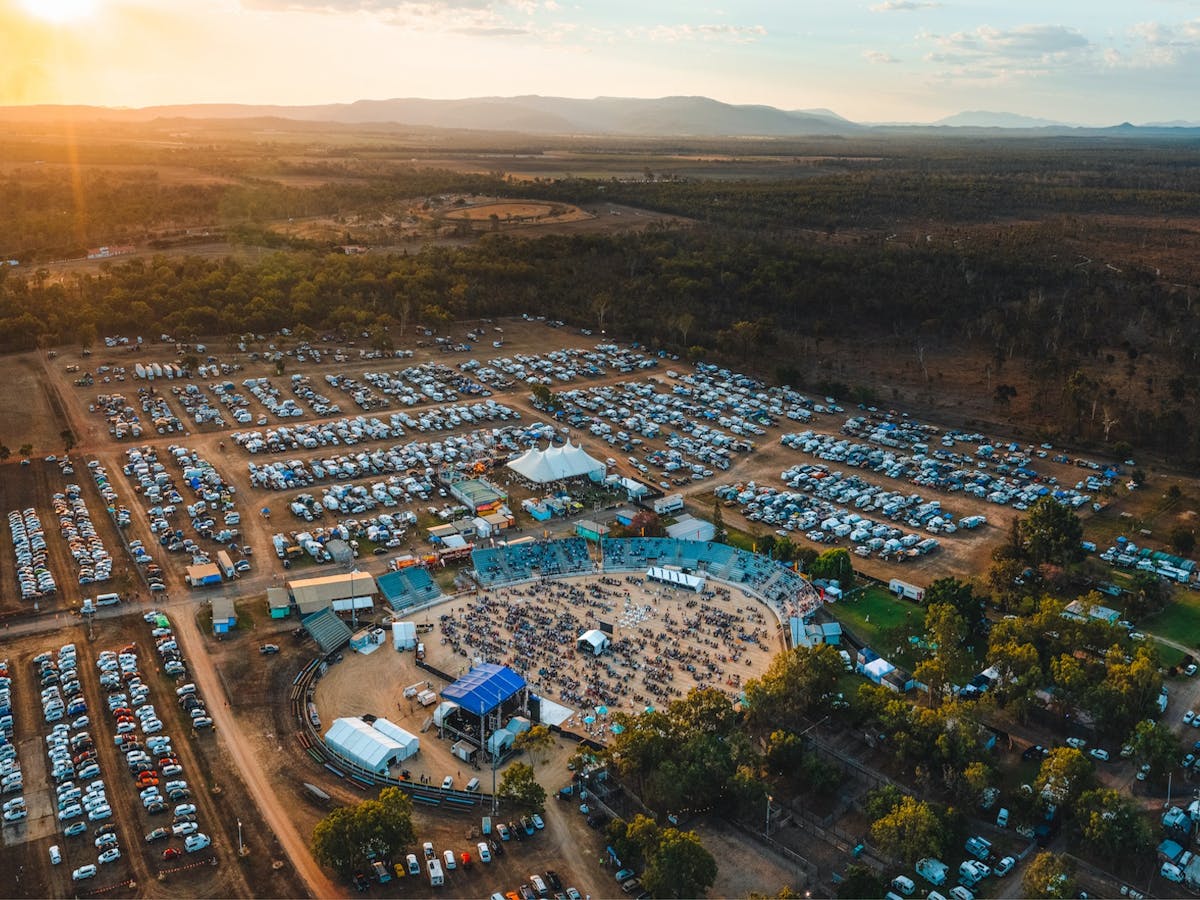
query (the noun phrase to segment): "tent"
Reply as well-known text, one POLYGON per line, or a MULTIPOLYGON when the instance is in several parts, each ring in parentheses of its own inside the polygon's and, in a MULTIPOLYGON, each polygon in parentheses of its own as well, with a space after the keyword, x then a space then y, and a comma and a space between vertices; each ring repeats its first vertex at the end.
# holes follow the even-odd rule
POLYGON ((598 657, 610 644, 609 638, 602 632, 597 629, 591 629, 579 635, 577 642, 577 649, 583 652, 589 652, 598 657))
POLYGON ((544 451, 534 447, 508 463, 508 467, 527 480, 539 484, 586 476, 601 479, 606 471, 606 464, 592 457, 578 445, 568 443, 560 447, 551 446, 544 451))
POLYGON ((863 674, 874 683, 878 685, 886 675, 893 671, 895 667, 892 664, 881 658, 877 658, 863 665, 863 674))
POLYGON ((400 745, 403 749, 403 755, 399 757, 397 761, 401 761, 415 755, 419 750, 419 738, 411 733, 385 718, 379 718, 373 724, 373 728, 400 745))
POLYGON ((392 628, 394 649, 398 650, 405 650, 414 649, 417 643, 415 622, 392 622, 392 628))
POLYGON ((702 591, 706 581, 705 577, 685 573, 677 569, 662 567, 650 567, 646 573, 648 578, 675 586, 692 590, 698 593, 702 591))
POLYGON ((391 763, 406 759, 405 746, 360 719, 354 718, 340 718, 335 720, 325 735, 325 742, 333 751, 361 768, 378 773, 386 773, 391 763))

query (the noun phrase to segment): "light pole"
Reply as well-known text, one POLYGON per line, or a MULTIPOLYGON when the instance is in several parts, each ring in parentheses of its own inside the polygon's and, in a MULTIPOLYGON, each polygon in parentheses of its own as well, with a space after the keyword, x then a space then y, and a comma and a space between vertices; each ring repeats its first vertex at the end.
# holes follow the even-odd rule
POLYGON ((769 837, 769 832, 771 812, 771 804, 773 800, 773 795, 768 794, 766 798, 766 815, 764 836, 769 837))
POLYGON ((239 817, 237 821, 238 829, 239 855, 244 855, 244 848, 242 834, 242 822, 239 817))

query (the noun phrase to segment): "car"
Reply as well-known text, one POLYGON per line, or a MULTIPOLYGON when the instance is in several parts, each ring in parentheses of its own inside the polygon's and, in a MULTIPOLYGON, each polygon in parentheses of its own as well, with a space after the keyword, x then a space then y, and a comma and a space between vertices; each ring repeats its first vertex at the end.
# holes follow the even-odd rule
POLYGON ((87 831, 87 825, 82 821, 76 821, 67 826, 64 830, 64 836, 76 836, 82 834, 87 831))
POLYGON ((194 814, 186 814, 184 815, 177 815, 173 817, 173 824, 177 824, 185 822, 198 822, 198 817, 194 814))
POLYGON ((544 821, 541 816, 535 813, 530 816, 531 821, 537 830, 543 830, 545 826, 544 821))
POLYGON ((81 804, 75 803, 58 812, 58 816, 59 820, 64 822, 74 818, 77 818, 83 815, 83 808, 81 804))
POLYGON ((56 865, 61 864, 62 859, 61 851, 58 845, 52 845, 49 849, 49 857, 52 865, 56 865))
POLYGON ((1022 751, 1022 759, 1026 761, 1043 758, 1048 755, 1048 750, 1042 746, 1034 744, 1022 751))
POLYGON ((169 838, 171 834, 169 830, 163 827, 159 827, 150 832, 145 835, 145 842, 150 843, 160 840, 169 838))
POLYGON ((567 887, 565 893, 568 900, 584 900, 583 896, 575 887, 567 887))
POLYGON ((636 874, 632 869, 624 868, 617 871, 614 876, 615 880, 620 883, 634 877, 636 874))
POLYGON ((477 844, 478 855, 481 862, 486 863, 491 862, 492 858, 490 849, 487 843, 482 841, 477 844))
POLYGON ((961 885, 956 885, 949 890, 949 896, 955 900, 975 900, 975 895, 968 889, 961 885))
POLYGON ((177 848, 172 847, 164 850, 161 857, 165 860, 177 859, 183 855, 183 851, 177 848))
POLYGON ((635 896, 639 896, 643 889, 642 883, 636 878, 631 878, 620 885, 623 893, 635 896))
POLYGON ((1119 754, 1121 758, 1131 758, 1134 752, 1134 748, 1130 743, 1122 746, 1119 754))
POLYGON ((162 766, 161 774, 166 777, 182 774, 183 770, 182 766, 174 763, 162 766))
POLYGON ((102 850, 111 847, 116 847, 119 843, 117 835, 112 833, 106 833, 98 836, 94 841, 95 849, 102 850))
POLYGON ((1091 758, 1098 761, 1109 761, 1109 755, 1106 750, 1099 748, 1092 748, 1088 753, 1091 758))
POLYGON ((496 825, 496 829, 502 841, 510 841, 510 833, 506 824, 501 822, 496 825))
POLYGON ((265 655, 272 655, 279 652, 279 646, 274 644, 264 644, 259 647, 260 654, 265 655))
POLYGON ((1180 766, 1185 769, 1190 767, 1196 762, 1196 756, 1192 753, 1188 753, 1181 761, 1180 766))
POLYGON ((1068 737, 1065 742, 1066 745, 1075 749, 1082 750, 1086 747, 1087 741, 1083 739, 1075 737, 1068 737))
POLYGON ((549 891, 545 882, 538 874, 531 874, 529 877, 529 882, 539 897, 546 897, 549 891))
POLYGON ((185 840, 185 850, 190 853, 197 852, 211 846, 211 840, 206 834, 200 833, 189 835, 185 840))
POLYGON ((555 870, 549 870, 544 873, 544 878, 553 890, 557 891, 561 891, 562 887, 562 882, 560 877, 555 870))
POLYGON ((997 862, 993 869, 993 874, 999 877, 1004 877, 1015 867, 1015 858, 1011 856, 1005 856, 997 862))
POLYGON ((1195 721, 1196 715, 1194 711, 1189 709, 1184 714, 1182 718, 1183 724, 1191 725, 1195 721))
POLYGON ((195 805, 191 803, 183 803, 175 806, 173 812, 175 816, 194 815, 197 813, 197 809, 195 805))
POLYGON ((453 784, 454 780, 453 776, 448 775, 444 777, 441 787, 444 790, 448 790, 453 788, 453 784))
POLYGON ((523 816, 520 821, 520 823, 526 835, 533 835, 536 830, 533 823, 528 816, 523 816))
POLYGON ((120 849, 113 847, 106 850, 98 856, 98 863, 103 864, 116 862, 121 856, 120 849))
POLYGON ((97 807, 89 811, 87 818, 93 822, 111 818, 112 814, 111 807, 106 804, 97 807))
POLYGON ((95 877, 98 871, 97 865, 88 864, 75 869, 72 873, 72 880, 77 881, 86 880, 95 877))
POLYGON ((153 815, 161 814, 167 811, 167 805, 160 799, 155 799, 144 803, 145 808, 147 813, 153 815))
POLYGON ((198 830, 198 824, 195 822, 188 821, 175 824, 171 827, 172 833, 176 836, 185 836, 195 834, 198 830))
POLYGON ((410 852, 406 857, 407 868, 410 875, 419 875, 421 871, 420 864, 416 855, 410 852))

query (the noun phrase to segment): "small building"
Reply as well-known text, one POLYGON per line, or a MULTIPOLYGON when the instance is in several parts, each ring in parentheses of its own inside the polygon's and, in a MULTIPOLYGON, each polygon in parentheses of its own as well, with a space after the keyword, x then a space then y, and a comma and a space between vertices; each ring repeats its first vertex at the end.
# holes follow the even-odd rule
POLYGON ((892 664, 885 660, 880 658, 876 658, 861 666, 860 672, 873 683, 877 685, 881 685, 885 676, 892 672, 895 668, 892 664))
POLYGON ((391 764, 407 759, 406 748, 388 735, 360 719, 344 717, 335 720, 325 735, 325 742, 328 747, 344 759, 365 770, 381 774, 387 772, 391 764))
POLYGON ((715 536, 715 526, 710 522, 695 517, 689 514, 684 514, 677 517, 676 522, 666 527, 668 537, 679 540, 711 541, 715 536))
POLYGON ((285 618, 289 616, 291 611, 291 602, 286 589, 277 587, 272 587, 267 589, 267 601, 270 617, 273 619, 285 618))
POLYGON ((683 495, 678 493, 661 497, 657 499, 653 502, 653 509, 656 514, 661 515, 667 515, 682 510, 684 507, 683 495))
POLYGON ((415 623, 394 621, 392 625, 393 645, 395 650, 399 651, 414 650, 417 643, 415 623))
POLYGON ((491 512, 507 501, 507 494, 496 486, 483 479, 467 479, 450 484, 450 493, 469 509, 476 513, 491 512))
POLYGON ((223 635, 235 629, 237 624, 237 618, 234 602, 231 598, 216 597, 211 602, 213 621, 213 633, 217 635, 223 635))
POLYGON ((882 686, 900 694, 905 694, 914 688, 914 682, 912 676, 904 670, 899 668, 894 668, 882 677, 878 683, 882 686))
POLYGON ((606 526, 597 522, 590 520, 581 520, 576 523, 575 530, 576 535, 582 537, 586 540, 594 542, 598 542, 609 534, 610 529, 606 526))
POLYGON ((373 576, 359 571, 292 581, 288 583, 288 590, 302 616, 327 608, 339 611, 355 609, 373 609, 375 595, 378 591, 373 576))
POLYGON ((615 511, 615 520, 619 525, 627 527, 631 525, 638 512, 631 507, 621 507, 615 511))
POLYGON ((302 626, 316 642, 324 654, 329 654, 334 652, 347 644, 352 636, 351 630, 330 608, 326 607, 308 615, 302 618, 302 626))
POLYGON ((385 718, 377 718, 373 724, 373 728, 396 742, 402 747, 404 755, 400 757, 400 761, 408 759, 419 752, 419 738, 415 735, 385 718))
POLYGON ((581 652, 598 656, 611 646, 611 639, 599 629, 591 629, 579 635, 577 642, 577 649, 581 652))
POLYGON ((1068 604, 1062 613, 1062 617, 1078 621, 1084 621, 1088 618, 1105 623, 1114 627, 1120 619, 1119 611, 1100 605, 1091 605, 1077 599, 1068 604))
POLYGON ((188 566, 186 570, 186 581, 191 587, 211 586, 220 584, 222 580, 220 570, 216 564, 209 563, 188 566))

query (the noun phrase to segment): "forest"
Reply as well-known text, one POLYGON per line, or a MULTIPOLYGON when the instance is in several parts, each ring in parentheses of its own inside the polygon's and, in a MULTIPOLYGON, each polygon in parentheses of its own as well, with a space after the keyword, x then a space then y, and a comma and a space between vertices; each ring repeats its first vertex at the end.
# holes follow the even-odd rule
MULTIPOLYGON (((1001 414, 1018 393, 1006 380, 1025 379, 1019 401, 1063 438, 1168 451, 1177 463, 1200 463, 1200 383, 1194 373, 1200 326, 1193 312, 1200 236, 1200 158, 1186 142, 1116 138, 1108 140, 903 140, 837 144, 838 157, 794 167, 787 177, 769 177, 774 161, 753 178, 699 179, 672 153, 632 178, 532 178, 427 167, 428 148, 358 146, 197 145, 169 152, 133 150, 127 166, 113 166, 108 143, 85 150, 79 167, 33 164, 34 151, 21 144, 0 144, 0 159, 10 163, 0 181, 0 256, 23 264, 0 268, 0 349, 92 342, 107 332, 215 336, 300 328, 308 335, 369 333, 373 342, 402 345, 418 323, 435 328, 457 319, 537 313, 702 358, 726 360, 770 378, 868 399, 888 396, 879 384, 816 363, 825 342, 852 341, 864 348, 913 346, 930 394, 942 387, 923 359, 928 346, 987 373, 988 401, 1001 414), (486 232, 456 243, 423 242, 350 258, 333 247, 287 237, 272 226, 295 216, 364 214, 439 193, 542 199, 580 204, 614 202, 686 216, 692 225, 525 237, 486 232), (101 272, 56 272, 42 261, 98 244, 131 241, 152 248, 166 236, 199 228, 218 228, 229 240, 280 248, 255 262, 176 253, 105 263, 101 272), (179 164, 204 175, 192 181, 178 176, 179 164)), ((777 162, 782 151, 807 160, 831 146, 811 144, 757 148, 777 162)))

